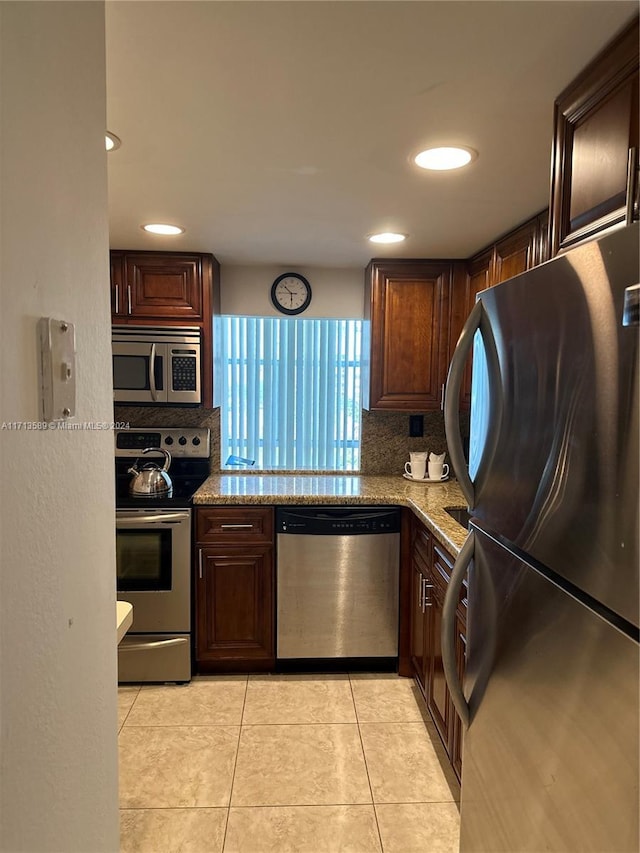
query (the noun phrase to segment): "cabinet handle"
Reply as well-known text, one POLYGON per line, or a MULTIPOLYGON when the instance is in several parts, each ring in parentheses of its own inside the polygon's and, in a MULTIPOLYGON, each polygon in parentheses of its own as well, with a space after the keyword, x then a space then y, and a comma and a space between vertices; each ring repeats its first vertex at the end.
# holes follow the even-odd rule
POLYGON ((425 611, 426 607, 430 607, 434 605, 430 597, 427 596, 427 590, 435 588, 433 584, 429 583, 427 578, 424 578, 422 582, 423 586, 423 601, 424 605, 423 608, 423 612, 425 611))
POLYGON ((422 574, 420 571, 419 576, 420 580, 419 581, 420 586, 419 601, 419 606, 422 613, 424 613, 424 579, 422 574))
POLYGON ((626 211, 625 220, 627 225, 631 224, 637 217, 638 213, 637 185, 638 181, 638 150, 636 146, 629 148, 628 157, 627 179, 626 196, 626 211))
POLYGON ((131 315, 132 311, 131 290, 131 286, 127 284, 127 298, 128 310, 128 314, 131 315))
POLYGON ((441 411, 444 411, 445 389, 445 383, 442 383, 441 390, 441 411))
POLYGON ((198 555, 199 575, 199 579, 203 579, 203 568, 202 549, 198 549, 198 555))
POLYGON ((253 524, 249 523, 247 524, 221 524, 220 526, 221 530, 232 529, 253 529, 253 524))
POLYGON ((119 288, 117 285, 114 289, 115 293, 115 313, 118 314, 119 312, 119 288))

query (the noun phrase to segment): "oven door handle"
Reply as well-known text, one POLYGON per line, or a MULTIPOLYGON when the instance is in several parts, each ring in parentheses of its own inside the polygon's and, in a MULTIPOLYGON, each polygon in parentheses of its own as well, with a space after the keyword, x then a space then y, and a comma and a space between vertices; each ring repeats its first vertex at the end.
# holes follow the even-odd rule
POLYGON ((164 523, 175 523, 189 520, 190 516, 189 512, 178 512, 174 513, 168 513, 162 514, 137 516, 125 515, 122 516, 116 515, 116 526, 134 526, 143 524, 164 523))
POLYGON ((165 647, 177 646, 185 644, 188 642, 188 638, 171 638, 169 639, 146 642, 135 642, 121 643, 118 648, 119 652, 130 651, 138 651, 156 648, 165 647))

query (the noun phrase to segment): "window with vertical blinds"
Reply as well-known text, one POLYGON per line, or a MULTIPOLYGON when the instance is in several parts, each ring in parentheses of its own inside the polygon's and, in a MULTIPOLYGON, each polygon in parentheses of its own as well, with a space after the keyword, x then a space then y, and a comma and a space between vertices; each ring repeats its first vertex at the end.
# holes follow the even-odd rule
POLYGON ((216 341, 216 379, 221 405, 221 465, 226 468, 230 456, 253 460, 258 469, 317 470, 359 470, 360 461, 362 320, 278 318, 223 316, 218 318, 216 341))

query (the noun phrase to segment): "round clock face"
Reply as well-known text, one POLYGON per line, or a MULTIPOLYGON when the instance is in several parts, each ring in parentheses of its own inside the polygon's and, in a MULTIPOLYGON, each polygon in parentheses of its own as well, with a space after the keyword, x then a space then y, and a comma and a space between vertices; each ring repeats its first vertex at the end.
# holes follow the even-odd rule
POLYGON ((280 312, 290 315, 299 314, 307 308, 311 300, 311 288, 309 282, 301 274, 289 272, 279 276, 274 282, 271 289, 271 299, 274 305, 280 312))

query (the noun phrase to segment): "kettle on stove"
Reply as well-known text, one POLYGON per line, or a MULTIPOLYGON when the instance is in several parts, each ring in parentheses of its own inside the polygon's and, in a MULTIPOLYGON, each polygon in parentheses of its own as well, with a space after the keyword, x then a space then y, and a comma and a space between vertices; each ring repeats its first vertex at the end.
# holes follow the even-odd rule
POLYGON ((134 497, 171 497, 173 489, 172 482, 167 472, 171 463, 171 454, 163 448, 155 447, 150 447, 140 451, 144 454, 154 452, 163 454, 165 458, 162 468, 154 462, 147 462, 141 468, 137 467, 139 460, 137 460, 132 467, 128 469, 128 473, 134 475, 129 485, 129 494, 134 497))

